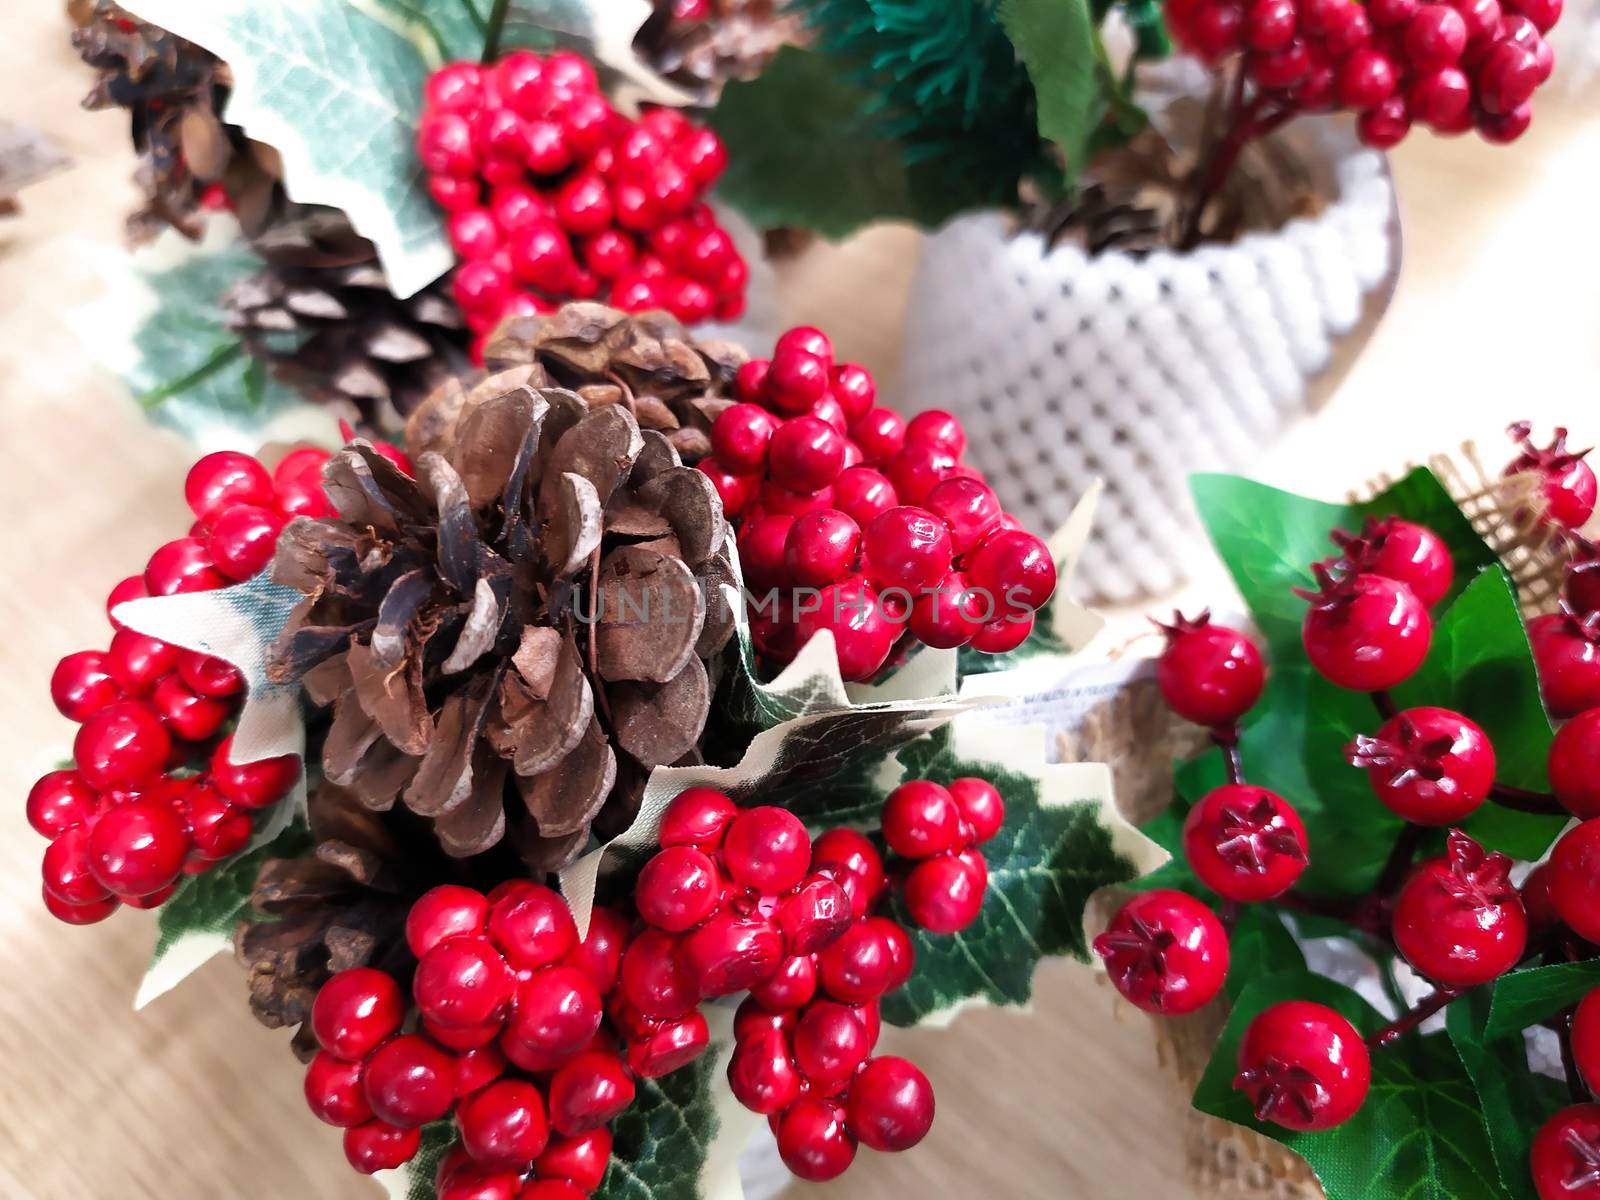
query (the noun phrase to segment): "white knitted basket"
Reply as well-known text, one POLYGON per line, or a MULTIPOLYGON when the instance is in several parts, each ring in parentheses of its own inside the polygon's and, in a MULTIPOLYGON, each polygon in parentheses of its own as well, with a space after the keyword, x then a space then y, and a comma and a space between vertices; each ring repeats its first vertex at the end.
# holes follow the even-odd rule
POLYGON ((960 416, 969 434, 968 461, 985 472, 1010 510, 1034 529, 1057 529, 1091 480, 1106 479, 1093 535, 1075 578, 1093 601, 1125 602, 1169 590, 1184 579, 1184 562, 1203 545, 1185 481, 1191 471, 1244 469, 1291 424, 1323 401, 1391 295, 1401 253, 1393 184, 1383 155, 1360 147, 1346 124, 1322 119, 1297 121, 1295 152, 1324 158, 1337 192, 1319 217, 1294 219, 1275 232, 1247 234, 1234 243, 1136 258, 1115 250, 1090 257, 1073 243, 1048 252, 1038 234, 1008 235, 1007 218, 993 212, 957 219, 926 240, 908 310, 898 407, 903 411, 939 406, 960 416))

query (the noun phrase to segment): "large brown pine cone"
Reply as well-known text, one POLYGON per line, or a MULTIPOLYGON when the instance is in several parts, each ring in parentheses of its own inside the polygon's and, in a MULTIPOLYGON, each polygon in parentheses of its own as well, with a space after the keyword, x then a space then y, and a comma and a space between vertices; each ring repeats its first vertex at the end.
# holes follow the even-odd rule
POLYGON ((338 518, 294 521, 280 545, 273 578, 306 594, 269 652, 268 675, 278 682, 301 680, 314 701, 334 706, 322 758, 325 775, 375 811, 401 804, 431 821, 441 846, 454 857, 474 856, 507 839, 535 871, 553 870, 581 852, 597 819, 614 831, 632 819, 650 769, 693 757, 710 706, 708 663, 730 638, 734 620, 717 584, 732 582, 723 509, 707 476, 684 465, 665 435, 641 427, 626 402, 605 403, 543 384, 541 367, 531 364, 498 373, 467 392, 448 386, 429 398, 408 421, 407 445, 420 479, 408 477, 362 441, 330 459, 324 479, 338 518))

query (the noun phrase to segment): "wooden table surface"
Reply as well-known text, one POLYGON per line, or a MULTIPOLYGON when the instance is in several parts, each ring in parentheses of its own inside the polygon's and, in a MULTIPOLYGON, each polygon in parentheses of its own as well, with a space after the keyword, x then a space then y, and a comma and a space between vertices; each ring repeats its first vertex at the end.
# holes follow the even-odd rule
MULTIPOLYGON (((76 168, 25 193, 23 216, 0 224, 0 550, 0 670, 12 686, 0 743, 0 1195, 18 1200, 359 1199, 377 1191, 344 1167, 336 1134, 308 1115, 286 1039, 250 1020, 237 967, 221 959, 137 1017, 129 1006, 154 936, 151 917, 130 911, 85 930, 57 925, 38 900, 40 841, 25 824, 21 803, 31 781, 65 753, 73 730, 50 709, 46 680, 61 654, 105 643, 104 593, 187 520, 180 483, 192 453, 179 438, 147 425, 114 383, 94 373, 63 314, 100 293, 94 256, 118 254, 121 221, 134 199, 123 121, 76 107, 90 79, 69 49, 59 3, 12 4, 0 50, 0 115, 45 128, 77 158, 76 168)), ((1600 174, 1600 114, 1571 97, 1546 103, 1530 135, 1507 151, 1416 136, 1393 157, 1405 216, 1406 260, 1395 305, 1332 405, 1261 458, 1264 478, 1336 497, 1357 479, 1526 416, 1572 424, 1581 441, 1600 437, 1600 295, 1593 183, 1600 174)), ((904 1195, 1090 1200, 1135 1196, 1189 1197, 1180 1132, 1184 1103, 1159 1067, 1147 1024, 1083 967, 1055 962, 1041 969, 1033 1012, 971 1011, 949 1029, 894 1036, 893 1046, 920 1061, 939 1089, 939 1130, 922 1149, 899 1157, 865 1154, 846 1179, 803 1195, 871 1200, 904 1195)), ((786 312, 833 330, 843 353, 890 375, 916 239, 904 230, 880 230, 842 248, 805 256, 780 279, 786 312)))

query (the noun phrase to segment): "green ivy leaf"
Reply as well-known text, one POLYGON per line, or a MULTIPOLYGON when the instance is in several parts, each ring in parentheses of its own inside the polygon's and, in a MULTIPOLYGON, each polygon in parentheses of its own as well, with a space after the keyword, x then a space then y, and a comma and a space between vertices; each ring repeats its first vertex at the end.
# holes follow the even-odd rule
POLYGON ((1600 959, 1529 968, 1504 975, 1483 989, 1489 995, 1489 1006, 1485 1019, 1480 1025, 1484 1040, 1499 1039, 1541 1022, 1582 999, 1589 992, 1600 986, 1600 959))
POLYGON ((1294 937, 1285 925, 1279 910, 1264 904, 1243 905, 1229 937, 1230 962, 1225 987, 1229 998, 1235 1001, 1254 980, 1285 972, 1303 971, 1307 969, 1305 957, 1294 937))
POLYGON ((1068 178, 1075 178, 1085 164, 1087 148, 1098 123, 1096 119, 1102 97, 1097 65, 1103 53, 1087 0, 1001 0, 997 16, 1029 72, 1037 101, 1039 135, 1058 146, 1066 157, 1068 178))
POLYGON ((1545 1119, 1569 1101, 1564 1085, 1531 1070, 1526 1048, 1521 1039, 1493 1042, 1494 1035, 1485 1027, 1495 1019, 1488 989, 1478 989, 1453 1002, 1447 1011, 1446 1025, 1449 1038, 1475 1088, 1503 1186, 1514 1200, 1538 1200, 1527 1164, 1533 1136, 1545 1119))
POLYGON ((1336 1128, 1318 1133, 1301 1133, 1256 1120, 1246 1095, 1233 1089, 1239 1043, 1251 1018, 1270 1005, 1289 999, 1314 1000, 1337 1010, 1367 1035, 1384 1025, 1381 1016, 1353 991, 1310 972, 1289 972, 1257 979, 1241 992, 1194 1096, 1194 1106, 1202 1112, 1251 1128, 1291 1148, 1310 1163, 1330 1200, 1507 1200, 1473 1084, 1448 1038, 1408 1036, 1372 1057, 1372 1087, 1366 1102, 1353 1118, 1336 1128))
POLYGON ((215 955, 232 952, 234 928, 250 911, 249 899, 259 868, 266 859, 294 857, 311 849, 311 838, 305 826, 297 821, 268 843, 204 873, 183 877, 172 897, 161 906, 158 916, 158 939, 135 1001, 136 1010, 144 1007, 215 955))

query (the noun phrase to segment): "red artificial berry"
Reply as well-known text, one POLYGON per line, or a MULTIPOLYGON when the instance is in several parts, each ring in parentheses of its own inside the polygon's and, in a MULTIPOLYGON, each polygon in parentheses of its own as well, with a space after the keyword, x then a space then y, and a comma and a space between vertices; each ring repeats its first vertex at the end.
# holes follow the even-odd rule
POLYGON ((785 422, 772 433, 769 446, 768 469, 771 479, 781 486, 797 492, 814 492, 832 483, 844 468, 845 440, 835 428, 819 417, 804 414, 785 422))
POLYGON ((549 1095, 550 1124, 565 1136, 575 1136, 604 1126, 633 1102, 635 1089, 621 1058, 603 1051, 586 1051, 560 1068, 551 1080, 549 1095))
POLYGON ((518 1195, 516 1200, 587 1200, 587 1193, 576 1184, 566 1180, 553 1180, 536 1179, 528 1181, 518 1195))
POLYGON ((451 242, 460 257, 467 259, 488 259, 503 247, 502 233, 489 209, 473 207, 452 212, 447 221, 447 232, 451 242))
MULTIPOLYGON (((1359 536, 1338 529, 1330 536, 1342 552, 1344 562, 1350 570, 1383 576, 1408 585, 1425 606, 1432 607, 1448 593, 1454 576, 1454 568, 1448 547, 1436 533, 1421 525, 1391 516, 1380 519, 1368 517, 1359 536)), ((1429 4, 1429 8, 1456 14, 1442 4, 1429 4)))
POLYGON ((233 763, 230 758, 233 739, 231 735, 222 741, 212 753, 209 764, 212 784, 221 795, 239 807, 251 810, 267 807, 288 794, 301 775, 300 757, 290 754, 244 763, 233 763))
POLYGON ((196 517, 207 520, 220 508, 244 504, 265 508, 272 507, 274 495, 272 479, 260 462, 251 456, 233 451, 218 451, 204 456, 194 463, 187 474, 184 487, 186 501, 196 517))
POLYGON ((857 831, 843 828, 827 831, 813 842, 812 869, 830 871, 844 889, 850 901, 853 915, 859 921, 875 905, 885 886, 885 872, 881 857, 870 840, 857 831))
POLYGON ((1003 617, 1016 614, 1023 610, 1036 611, 1048 601, 1056 586, 1057 574, 1055 564, 1045 543, 1033 535, 1021 530, 1001 528, 985 539, 969 557, 966 574, 972 586, 989 594, 994 604, 994 610, 1003 617))
POLYGON ((181 653, 178 663, 178 673, 183 682, 193 691, 199 695, 217 699, 224 699, 235 695, 245 688, 243 675, 232 664, 213 656, 186 650, 181 653))
POLYGON ((343 1146, 346 1157, 353 1168, 363 1174, 373 1174, 379 1171, 396 1169, 410 1161, 420 1149, 421 1128, 400 1128, 376 1119, 344 1131, 343 1146))
POLYGON ((1246 13, 1244 32, 1246 44, 1254 51, 1265 53, 1283 50, 1292 42, 1296 29, 1298 15, 1295 0, 1255 0, 1246 13))
POLYGON ((931 1085, 922 1071, 909 1061, 895 1056, 882 1056, 869 1061, 852 1082, 847 1102, 847 1122, 850 1132, 869 1148, 882 1152, 899 1152, 911 1149, 922 1141, 931 1127, 935 1114, 935 1099, 931 1085))
POLYGON ((1227 973, 1229 950, 1227 934, 1213 912, 1203 903, 1178 891, 1154 890, 1131 898, 1112 919, 1106 930, 1094 940, 1093 951, 1102 958, 1114 986, 1129 1001, 1148 1012, 1173 1016, 1195 1011, 1210 1001, 1220 990, 1227 973))
POLYGON ((774 360, 802 353, 817 357, 831 371, 834 364, 834 351, 831 340, 822 330, 810 326, 797 326, 788 330, 777 339, 773 355, 774 360))
POLYGON ((971 833, 973 842, 981 844, 995 837, 1003 826, 1005 818, 1004 802, 998 789, 987 780, 976 777, 961 777, 950 782, 948 789, 971 833))
POLYGON ((463 1147, 475 1162, 492 1171, 523 1171, 546 1149, 549 1133, 544 1102, 537 1087, 525 1080, 501 1079, 462 1101, 456 1117, 463 1147))
POLYGON ((180 648, 125 627, 113 636, 110 648, 104 656, 103 665, 120 691, 129 698, 141 698, 149 696, 159 682, 177 668, 181 657, 180 648))
POLYGON ((1243 21, 1242 10, 1238 5, 1227 3, 1209 3, 1201 6, 1188 32, 1193 52, 1209 65, 1240 48, 1243 21))
POLYGON ((957 556, 965 554, 997 527, 1004 512, 993 490, 979 480, 961 475, 942 480, 928 494, 924 503, 929 510, 942 520, 950 531, 952 550, 957 556))
POLYGON ((612 1148, 612 1135, 602 1128, 573 1138, 551 1137, 545 1149, 535 1160, 535 1175, 542 1180, 566 1180, 586 1193, 597 1191, 605 1175, 612 1148))
POLYGON ((964 574, 953 570, 935 585, 922 591, 913 598, 908 624, 911 633, 922 643, 937 648, 955 648, 971 642, 995 616, 990 595, 973 587, 964 574))
POLYGON ((1563 0, 1516 0, 1515 7, 1520 14, 1528 18, 1541 34, 1548 33, 1558 21, 1564 8, 1563 0))
POLYGON ((812 849, 810 839, 802 822, 786 809, 768 806, 742 810, 727 829, 722 848, 722 862, 730 877, 736 882, 766 895, 778 895, 796 887, 808 872, 812 849))
POLYGON ((1252 640, 1240 631, 1211 623, 1209 612, 1191 619, 1175 612, 1172 624, 1159 626, 1166 635, 1166 646, 1158 664, 1158 684, 1167 706, 1184 719, 1206 726, 1223 727, 1234 725, 1260 699, 1264 674, 1261 654, 1252 640))
POLYGON ((97 811, 98 799, 76 770, 56 770, 43 775, 30 789, 26 802, 26 814, 29 824, 44 837, 54 839, 69 830, 84 825, 97 811))
POLYGON ((961 813, 948 789, 932 781, 914 780, 899 785, 891 792, 882 809, 882 829, 890 850, 907 858, 922 859, 958 849, 966 842, 961 813))
POLYGON ((1398 950, 1419 973, 1442 986, 1457 988, 1476 986, 1504 973, 1518 962, 1527 942, 1527 920, 1519 894, 1508 880, 1510 861, 1503 853, 1486 854, 1478 843, 1457 829, 1449 834, 1447 855, 1422 862, 1397 894, 1392 931, 1398 950))
POLYGON ((1573 1016, 1570 1032, 1573 1058, 1585 1082, 1600 1081, 1600 988, 1587 993, 1577 1006, 1573 1016))
POLYGON ((746 401, 757 401, 763 396, 770 371, 771 363, 769 359, 751 359, 742 364, 736 372, 733 385, 733 394, 746 401))
POLYGON ((376 969, 361 967, 335 973, 319 990, 312 1004, 311 1029, 322 1049, 338 1058, 350 1061, 363 1061, 377 1046, 399 1030, 407 1009, 397 982, 389 975, 376 969))
POLYGON ((711 440, 713 452, 719 461, 735 472, 759 472, 766 463, 769 444, 779 425, 779 419, 757 404, 745 402, 732 405, 718 416, 712 427, 711 440))
POLYGON ((333 455, 328 451, 316 446, 302 446, 287 452, 272 470, 272 480, 275 485, 303 478, 320 479, 323 468, 333 455))
POLYGON ((112 615, 120 604, 148 596, 142 572, 137 575, 126 577, 113 588, 107 597, 106 608, 108 618, 115 629, 120 631, 126 627, 112 615))
POLYGON ((681 1018, 660 1024, 644 1040, 632 1042, 628 1045, 627 1058, 629 1067, 638 1077, 650 1079, 660 1078, 699 1058, 709 1045, 710 1035, 705 1017, 697 1010, 681 1018))
POLYGON ((877 999, 885 993, 896 973, 895 949, 879 928, 866 922, 857 922, 820 953, 818 964, 823 988, 834 1000, 853 1005, 863 1004, 877 999))
POLYGON ((820 588, 845 578, 853 572, 861 543, 861 532, 856 522, 846 514, 834 509, 819 509, 796 518, 785 539, 784 560, 788 575, 796 586, 820 588))
POLYGON ((206 546, 210 559, 222 574, 233 580, 248 580, 263 571, 272 561, 279 535, 287 519, 273 509, 237 503, 212 518, 210 534, 206 546))
POLYGON ((231 706, 221 701, 197 695, 188 688, 177 675, 168 675, 158 683, 151 698, 151 703, 160 715, 173 736, 181 740, 194 742, 207 740, 219 730, 231 713, 231 706))
POLYGON ((1586 941, 1600 941, 1600 820, 1590 819, 1567 831, 1556 844, 1549 861, 1551 899, 1563 922, 1586 941))
POLYGON ((988 654, 1003 654, 1015 649, 1029 638, 1036 622, 1032 613, 1003 617, 984 626, 969 644, 978 652, 988 654))
POLYGON ((837 938, 852 921, 853 914, 850 900, 842 885, 830 877, 820 874, 807 880, 779 901, 775 917, 790 955, 808 955, 818 952, 837 938))
POLYGON ((1367 770, 1371 785, 1380 802, 1401 817, 1416 824, 1442 826, 1462 820, 1484 802, 1494 784, 1496 765, 1495 750, 1483 729, 1461 714, 1437 707, 1419 707, 1402 711, 1383 725, 1375 737, 1359 736, 1346 750, 1351 764, 1367 770))
POLYGON ((1548 771, 1553 792, 1564 807, 1581 821, 1600 816, 1600 708, 1593 708, 1579 714, 1567 722, 1555 735, 1548 755, 1548 771))
POLYGON ((893 486, 881 472, 867 466, 853 466, 843 471, 833 484, 835 507, 864 528, 884 512, 897 506, 899 502, 893 486))
POLYGON ((1463 131, 1470 126, 1472 85, 1465 73, 1454 67, 1444 67, 1419 78, 1413 83, 1407 97, 1409 106, 1416 119, 1429 125, 1441 132, 1463 131))
POLYGON ((1240 1043, 1234 1088, 1245 1092, 1254 1107, 1257 1119, 1301 1132, 1330 1129, 1352 1117, 1366 1098, 1370 1083, 1370 1057, 1367 1046, 1350 1022, 1329 1007, 1304 1001, 1288 1001, 1268 1007, 1251 1020, 1240 1043))
MULTIPOLYGON (((810 952, 802 952, 785 959, 770 976, 753 987, 750 993, 751 998, 765 1009, 772 1011, 786 1011, 798 1009, 809 1003, 815 995, 818 984, 815 961, 810 952)), ((847 920, 850 913, 845 909, 847 920)))
POLYGON ((679 939, 660 930, 646 930, 629 944, 622 957, 619 980, 622 995, 629 1004, 647 1016, 656 1019, 675 1019, 692 1010, 698 1001, 697 981, 684 960, 679 939))
POLYGON ((373 1111, 361 1087, 363 1064, 340 1059, 320 1050, 312 1060, 304 1080, 304 1092, 311 1111, 319 1120, 339 1128, 351 1128, 372 1119, 373 1111))
POLYGON ((906 443, 931 446, 945 451, 958 460, 966 448, 966 434, 960 421, 952 413, 936 409, 928 409, 918 413, 909 420, 906 430, 906 443))
POLYGON ((908 440, 905 445, 886 465, 886 473, 904 503, 922 506, 938 484, 951 475, 958 465, 957 457, 941 447, 925 443, 914 443, 908 440))
POLYGON ((733 1025, 735 1042, 746 1041, 764 1032, 775 1031, 786 1036, 793 1029, 799 1014, 794 1010, 773 1010, 763 1006, 753 994, 743 1000, 736 1010, 733 1025))
POLYGON ((480 892, 464 886, 445 884, 431 889, 416 900, 408 912, 405 929, 408 946, 413 954, 421 959, 443 940, 466 934, 482 934, 488 917, 488 902, 480 892))
POLYGON ((846 1127, 843 1108, 829 1100, 803 1096, 786 1109, 777 1124, 777 1139, 780 1156, 790 1171, 800 1179, 812 1182, 823 1182, 837 1177, 847 1170, 855 1156, 857 1140, 846 1127))
MULTIPOLYGON (((769 1029, 738 1039, 728 1066, 729 1087, 738 1102, 752 1112, 769 1116, 781 1113, 797 1100, 801 1091, 801 1078, 789 1051, 786 1037, 779 1030, 769 1029)), ((852 1015, 851 1023, 859 1026, 852 1015)))
POLYGON ((448 1158, 441 1163, 441 1172, 436 1181, 436 1200, 517 1200, 521 1186, 520 1173, 513 1171, 492 1173, 467 1161, 465 1153, 458 1145, 457 1150, 465 1163, 445 1173, 444 1167, 451 1162, 448 1158))
POLYGON ((835 366, 831 373, 831 391, 842 409, 849 424, 853 425, 872 409, 876 398, 876 386, 872 375, 865 368, 855 364, 846 363, 835 366))
POLYGON ((96 923, 107 918, 117 911, 122 902, 115 897, 109 896, 83 904, 69 904, 56 896, 46 887, 42 892, 42 901, 49 914, 57 920, 70 925, 86 925, 96 923))
POLYGON ((565 962, 587 974, 603 997, 613 991, 619 978, 621 961, 627 941, 629 929, 628 922, 612 909, 597 906, 591 912, 588 932, 581 943, 569 955, 565 962))
POLYGON ((1296 810, 1278 795, 1266 789, 1244 784, 1226 784, 1212 790, 1192 807, 1184 823, 1183 842, 1186 861, 1202 883, 1225 898, 1245 902, 1256 902, 1276 898, 1294 885, 1308 864, 1306 830, 1296 810))
POLYGON ((83 826, 65 831, 48 846, 43 857, 42 872, 46 894, 66 906, 84 906, 102 903, 110 897, 110 892, 91 871, 88 846, 90 831, 83 826))
POLYGON ((709 854, 720 847, 727 830, 739 813, 733 801, 723 793, 710 788, 697 786, 685 789, 677 795, 662 815, 658 839, 661 847, 694 846, 709 854))
MULTIPOLYGON (((1527 472, 1537 473, 1541 479, 1541 489, 1546 506, 1544 515, 1547 520, 1567 529, 1577 529, 1589 519, 1596 505, 1597 483, 1594 471, 1584 460, 1589 451, 1571 451, 1566 444, 1567 430, 1557 427, 1552 442, 1545 448, 1536 447, 1531 440, 1531 428, 1526 422, 1511 426, 1510 434, 1519 444, 1520 454, 1506 469, 1507 476, 1527 472)), ((1505 105, 1503 111, 1516 108, 1518 104, 1505 105)))
MULTIPOLYGON (((1477 68, 1476 78, 1478 99, 1486 112, 1492 115, 1509 114, 1527 102, 1542 81, 1537 57, 1530 49, 1512 41, 1502 41, 1493 45, 1477 68)), ((1591 471, 1589 481, 1594 479, 1591 471)), ((1592 513, 1593 500, 1589 506, 1592 513)))
POLYGON ((483 102, 482 69, 478 64, 462 62, 449 64, 432 73, 425 86, 425 104, 427 108, 439 111, 473 111, 483 102))
POLYGON ((635 896, 639 914, 649 924, 671 933, 682 932, 700 924, 716 910, 720 903, 721 883, 716 865, 706 854, 690 846, 675 846, 663 849, 646 864, 638 879, 635 896))
POLYGON ((1270 91, 1289 91, 1309 76, 1313 63, 1305 42, 1294 41, 1281 50, 1257 57, 1252 61, 1251 73, 1256 82, 1262 89, 1270 91))
POLYGON ((1542 695, 1551 715, 1558 718, 1569 717, 1600 705, 1600 613, 1592 613, 1581 619, 1570 612, 1541 615, 1528 622, 1527 631, 1538 672, 1542 695))
POLYGON ((1522 135, 1531 124, 1532 112, 1531 104, 1525 102, 1514 109, 1500 114, 1481 112, 1478 118, 1478 130, 1483 139, 1493 144, 1509 144, 1522 135))
POLYGON ((449 213, 476 206, 480 199, 480 188, 477 179, 438 175, 431 175, 427 182, 428 189, 435 202, 449 213))
POLYGON ((1386 577, 1369 574, 1345 575, 1336 579, 1324 564, 1314 566, 1320 591, 1295 590, 1312 602, 1302 625, 1302 641, 1313 667, 1334 685, 1360 691, 1376 691, 1392 687, 1414 674, 1426 656, 1431 642, 1432 624, 1426 607, 1408 586, 1386 577))
POLYGON ((253 833, 253 823, 249 814, 234 808, 218 796, 213 788, 200 784, 187 789, 183 805, 195 853, 204 861, 217 862, 242 852, 248 845, 253 833))
POLYGON ((424 1018, 433 1023, 449 1028, 473 1028, 496 1021, 503 1016, 512 998, 514 978, 502 955, 487 938, 480 936, 457 936, 440 941, 422 955, 415 972, 412 988, 414 999, 424 1018))
POLYGON ((1600 1195, 1600 1104, 1584 1103, 1563 1108, 1552 1116, 1537 1132, 1530 1150, 1530 1168, 1539 1200, 1596 1200, 1600 1195))
POLYGON ((592 1039, 602 1020, 601 996, 588 976, 577 968, 557 965, 537 970, 520 980, 515 995, 513 1010, 500 1046, 509 1058, 527 1071, 552 1070, 582 1049, 592 1039))
POLYGON ((97 791, 137 788, 151 780, 163 769, 171 751, 171 738, 156 712, 148 704, 124 700, 109 705, 95 713, 81 726, 74 740, 73 757, 84 781, 97 791))
POLYGON ((850 427, 850 436, 859 447, 868 465, 877 466, 887 464, 897 456, 904 445, 906 426, 904 419, 889 409, 879 407, 871 409, 850 427))
POLYGON ((456 1078, 455 1093, 458 1098, 468 1096, 504 1075, 508 1067, 508 1062, 495 1046, 485 1044, 459 1053, 456 1062, 456 1078))
POLYGON ((741 915, 724 909, 687 937, 683 944, 683 963, 695 982, 699 999, 709 999, 746 990, 770 976, 785 958, 782 935, 774 923, 758 914, 741 915))
POLYGON ((80 722, 122 697, 121 689, 107 670, 107 655, 98 651, 79 651, 63 657, 55 668, 50 681, 51 697, 58 711, 70 720, 80 722))
POLYGON ((1465 51, 1468 40, 1468 26, 1460 13, 1445 3, 1424 4, 1411 18, 1404 29, 1403 46, 1412 68, 1419 71, 1427 71, 1455 64, 1465 51))
POLYGON ((217 589, 228 584, 227 578, 216 569, 206 543, 199 538, 190 536, 174 540, 163 545, 152 554, 145 571, 145 583, 152 596, 165 596, 217 589))
POLYGON ((810 412, 827 391, 829 382, 829 366, 822 358, 801 350, 787 352, 775 351, 764 381, 763 392, 775 409, 787 415, 796 416, 810 412))
POLYGON ((952 547, 949 531, 941 520, 926 509, 904 505, 886 511, 866 527, 863 539, 863 565, 870 580, 880 589, 901 589, 914 595, 941 581, 951 568, 952 547))
POLYGON ((952 934, 966 928, 976 919, 983 905, 987 880, 986 870, 981 869, 981 857, 976 860, 980 869, 974 869, 973 861, 956 856, 942 855, 917 864, 907 877, 905 891, 907 910, 917 925, 933 933, 952 934))
POLYGON ((823 1002, 811 1005, 801 1017, 792 1034, 794 1061, 803 1075, 812 1083, 838 1083, 850 1078, 865 1060, 870 1049, 867 1031, 852 1009, 837 1003, 823 1002))
POLYGON ((787 535, 796 518, 788 514, 771 514, 746 522, 740 530, 737 541, 740 561, 748 588, 755 594, 774 589, 788 587, 786 552, 787 535))
POLYGON ((695 466, 709 477, 716 489, 726 514, 730 517, 741 515, 756 498, 760 490, 761 478, 758 473, 741 474, 730 471, 714 458, 704 458, 695 466))
POLYGON ((1409 131, 1412 119, 1406 97, 1402 95, 1393 95, 1379 104, 1361 114, 1357 122, 1358 133, 1363 143, 1378 149, 1388 149, 1399 143, 1409 131))
POLYGON ((577 931, 569 907, 559 894, 547 887, 524 880, 516 880, 500 886, 489 898, 491 904, 487 927, 490 938, 513 966, 519 969, 536 969, 563 960, 578 943, 577 931))
POLYGON ((1336 85, 1340 103, 1346 107, 1358 110, 1370 109, 1388 98, 1397 87, 1398 75, 1393 62, 1380 51, 1369 47, 1363 47, 1350 54, 1338 67, 1336 85))

